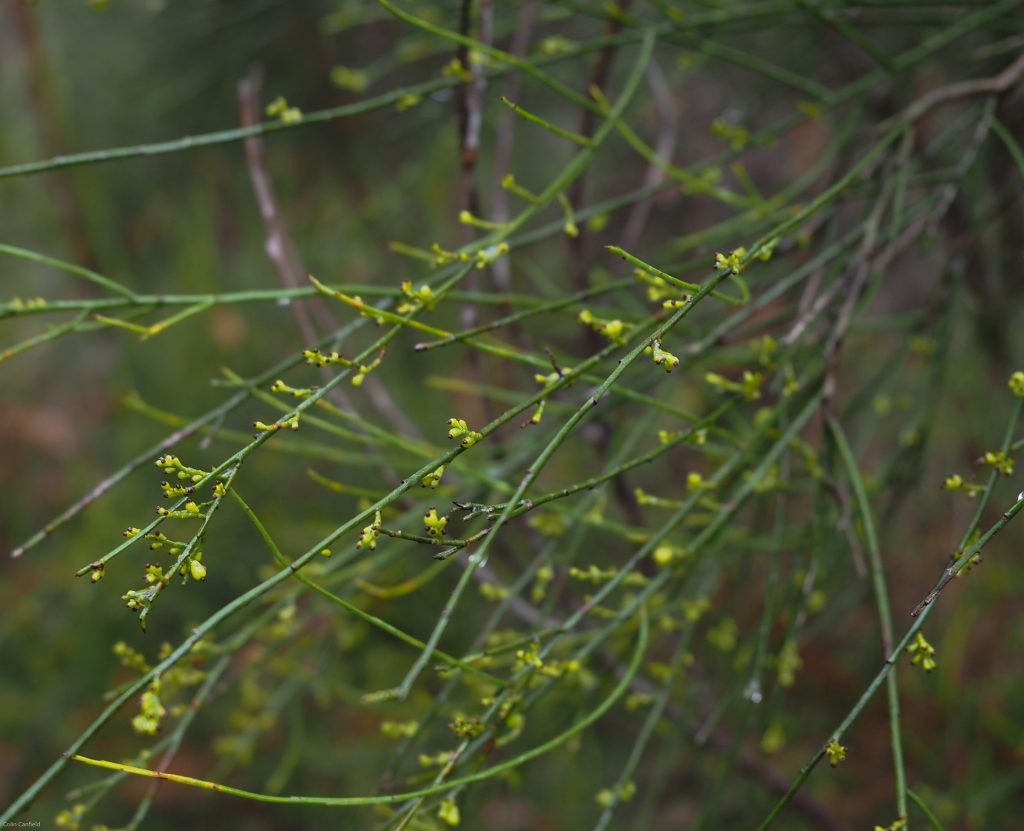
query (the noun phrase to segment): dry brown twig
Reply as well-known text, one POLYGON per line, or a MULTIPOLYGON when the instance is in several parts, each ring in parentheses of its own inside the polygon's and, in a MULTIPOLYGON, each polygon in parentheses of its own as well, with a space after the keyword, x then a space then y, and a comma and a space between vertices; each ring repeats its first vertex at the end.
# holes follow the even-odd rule
MULTIPOLYGON (((261 137, 253 136, 244 140, 249 173, 267 233, 265 251, 283 285, 289 289, 306 285, 307 271, 290 236, 282 213, 278 208, 267 167, 265 145, 261 137)), ((394 426, 409 435, 420 437, 420 433, 375 377, 369 376, 363 387, 374 407, 394 426)), ((261 95, 262 79, 258 69, 253 69, 246 78, 239 82, 238 89, 242 126, 251 126, 260 122, 262 118, 261 95)), ((318 338, 311 317, 302 301, 289 304, 305 343, 314 344, 318 338)), ((320 306, 318 299, 313 299, 313 309, 319 325, 326 331, 337 330, 338 324, 328 310, 320 306)), ((330 397, 349 412, 354 412, 352 405, 340 390, 333 390, 330 397)), ((325 380, 330 374, 323 369, 325 380)))
POLYGON ((912 124, 932 109, 960 98, 988 94, 997 95, 1007 92, 1024 74, 1024 52, 1020 56, 997 75, 987 78, 959 82, 938 88, 923 96, 907 109, 903 118, 908 124, 912 124))
MULTIPOLYGON (((265 251, 284 287, 295 288, 305 285, 307 272, 289 235, 283 215, 278 208, 267 166, 265 145, 261 137, 253 136, 244 141, 248 169, 260 214, 266 228, 265 251)), ((253 68, 246 77, 239 82, 238 91, 242 126, 250 127, 261 122, 263 118, 261 100, 262 79, 260 70, 253 68)), ((311 344, 318 339, 309 311, 302 302, 291 302, 290 307, 305 342, 311 344)), ((337 326, 335 322, 320 320, 327 331, 337 326)))

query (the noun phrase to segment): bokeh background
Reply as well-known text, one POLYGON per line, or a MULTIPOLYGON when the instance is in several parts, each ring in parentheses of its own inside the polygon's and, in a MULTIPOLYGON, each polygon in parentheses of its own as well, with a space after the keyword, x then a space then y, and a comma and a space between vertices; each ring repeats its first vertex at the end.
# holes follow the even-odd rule
MULTIPOLYGON (((396 21, 370 2, 112 0, 105 3, 6 0, 0 8, 0 165, 231 128, 240 122, 238 82, 258 72, 261 107, 280 95, 307 113, 441 76, 455 47, 396 21)), ((1023 362, 1021 179, 1004 147, 990 140, 936 235, 896 260, 843 355, 844 390, 869 398, 857 425, 857 453, 868 475, 899 459, 907 470, 874 498, 898 633, 973 515, 975 502, 940 489, 945 476, 985 477, 977 458, 999 444, 1013 403, 1005 381, 1023 362), (961 289, 940 294, 935 251, 956 257, 961 289), (907 333, 948 313, 948 329, 929 328, 906 350, 907 333)), ((0 551, 12 550, 120 465, 227 396, 222 366, 248 379, 309 343, 291 306, 255 303, 218 306, 148 340, 109 327, 56 339, 0 364, 0 551)), ((210 578, 200 586, 169 590, 144 635, 119 596, 137 584, 140 565, 111 569, 96 587, 73 572, 119 543, 123 527, 144 524, 159 501, 160 472, 146 465, 42 543, 0 567, 0 804, 8 804, 97 715, 106 692, 131 677, 112 650, 120 640, 150 656, 271 571, 266 550, 238 511, 225 511, 210 533, 210 578)), ((87 266, 140 292, 205 293, 279 287, 241 142, 0 180, 0 241, 87 266)), ((801 634, 799 683, 774 691, 750 725, 730 656, 702 659, 676 704, 688 715, 660 729, 634 805, 617 815, 616 827, 696 827, 708 796, 720 788, 717 827, 753 828, 881 664, 870 585, 854 575, 843 531, 832 528, 817 584, 819 606, 801 634)), ((196 720, 172 768, 260 790, 350 794, 375 792, 395 750, 379 731, 382 718, 412 718, 430 703, 434 681, 422 685, 406 706, 366 707, 358 696, 396 683, 415 653, 322 607, 308 614, 285 650, 264 643, 232 667, 220 693, 196 720)), ((392 286, 428 272, 389 249, 389 242, 456 247, 468 238, 456 218, 465 201, 454 92, 444 89, 411 108, 382 110, 266 137, 266 171, 303 268, 329 283, 392 286)), ((968 580, 952 586, 927 628, 940 664, 930 676, 901 667, 904 737, 912 785, 948 828, 1018 829, 1024 812, 1023 536, 1018 522, 1000 536, 968 580)), ((807 171, 848 131, 820 182, 837 177, 867 148, 878 123, 932 88, 1001 71, 1021 50, 1024 16, 1017 7, 918 67, 872 86, 859 108, 806 119, 772 145, 745 154, 745 170, 763 193, 773 194, 807 171)), ((793 113, 807 94, 701 50, 699 30, 689 42, 661 44, 630 123, 683 166, 719 153, 727 143, 709 127, 716 119, 762 129, 793 113)), ((307 469, 357 489, 382 488, 386 464, 404 475, 416 468, 402 453, 321 435, 304 451, 258 453, 246 468, 245 494, 288 552, 298 554, 353 513, 361 496, 318 486, 307 469)), ((619 707, 577 745, 536 763, 463 805, 465 827, 503 829, 587 828, 596 816, 595 793, 615 780, 641 716, 619 707)), ((527 391, 522 374, 455 350, 416 356, 409 335, 376 373, 391 402, 356 402, 363 415, 386 425, 388 412, 430 446, 444 447, 443 420, 456 412, 477 425, 508 404, 480 384, 527 391)), ((875 69, 873 57, 796 4, 769 3, 778 13, 708 29, 714 43, 776 61, 798 76, 833 89, 875 69)), ((779 828, 820 827, 822 809, 838 829, 892 822, 887 715, 880 695, 853 728, 849 761, 811 777, 806 807, 783 816, 779 828)), ((497 148, 503 93, 573 130, 579 116, 536 84, 500 79, 487 88, 476 180, 481 216, 493 215, 508 168, 540 190, 567 162, 564 141, 521 122, 507 157, 497 148)), ((651 255, 735 215, 728 206, 671 189, 588 230, 586 269, 599 279, 623 269, 599 247, 626 238, 651 255)), ((274 807, 164 786, 142 827, 324 828, 377 826, 375 814, 274 807)), ((495 2, 494 41, 507 47, 532 17, 527 52, 535 57, 623 26, 611 4, 495 2)), ((971 3, 864 3, 850 4, 875 50, 894 56, 979 7, 971 3)), ((507 286, 488 271, 476 278, 480 289, 553 297, 574 287, 565 239, 555 234, 513 259, 507 286)), ((707 629, 729 616, 744 634, 756 630, 767 573, 765 562, 737 557, 726 564, 707 629)), ((4 256, 1 297, 96 297, 98 288, 45 265, 4 256)), ((620 140, 609 142, 587 179, 582 203, 591 204, 659 178, 620 140)), ((456 577, 452 570, 400 604, 356 593, 357 601, 421 637, 429 631, 456 577)), ((251 401, 232 414, 213 442, 189 441, 179 452, 195 465, 211 466, 233 451, 268 407, 251 401)), ((608 441, 596 428, 566 450, 548 480, 571 482, 597 472, 608 441)), ((72 766, 24 816, 47 828, 72 804, 65 794, 100 777, 96 771, 72 766)), ((81 826, 126 824, 148 785, 132 779, 112 791, 81 826)), ((525 340, 580 352, 580 330, 569 313, 524 328, 525 340)), ((444 643, 455 655, 468 648, 492 601, 474 592, 444 643)), ((108 758, 128 757, 142 747, 125 713, 89 748, 108 758)), ((538 739, 588 706, 565 691, 530 724, 538 739)), ((629 483, 665 493, 700 457, 687 456, 629 483)), ((964 102, 922 122, 921 144, 978 112, 964 102)), ((697 375, 664 396, 704 413, 715 401, 697 375)), ((0 320, 0 346, 11 346, 45 329, 39 318, 0 320)), ((397 583, 422 569, 405 552, 373 572, 374 583, 397 583)), ((594 57, 585 55, 551 70, 575 90, 585 90, 594 57)), ((982 528, 1004 511, 1022 486, 1018 475, 1001 481, 982 528)), ((457 29, 459 3, 413 3, 416 12, 457 29)), ((1019 140, 1024 97, 1010 89, 997 110, 1019 140)), ((303 305, 316 330, 353 316, 320 301, 303 305)), ((626 549, 597 535, 587 542, 596 563, 614 564, 626 549)), ((611 61, 607 87, 618 90, 631 63, 631 45, 611 61)), ((950 171, 956 143, 923 162, 919 173, 950 171)), ((700 368, 737 366, 744 340, 700 368)), ((728 9, 731 3, 675 3, 689 15, 728 9)), ((629 13, 656 21, 665 4, 636 2, 629 13)), ((792 311, 788 305, 764 313, 759 334, 792 311)), ((512 580, 519 559, 493 565, 498 581, 512 580)), ((796 584, 802 576, 795 550, 783 574, 796 584)), ((459 327, 460 313, 441 311, 438 325, 459 327)), ((714 246, 691 245, 688 253, 712 258, 714 246)), ((619 407, 611 428, 637 416, 619 407)), ((524 531, 511 547, 540 545, 524 531)), ((710 315, 693 324, 698 335, 716 322, 710 315)), ((639 315, 639 293, 620 307, 639 315)), ((609 516, 632 523, 612 501, 609 516)), ((494 454, 479 464, 501 471, 494 454)))

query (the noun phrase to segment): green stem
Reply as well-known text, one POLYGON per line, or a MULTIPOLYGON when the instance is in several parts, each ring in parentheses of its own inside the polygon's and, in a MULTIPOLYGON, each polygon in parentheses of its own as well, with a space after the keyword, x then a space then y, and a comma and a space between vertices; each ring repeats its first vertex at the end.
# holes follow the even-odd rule
MULTIPOLYGON (((883 655, 889 655, 893 649, 892 620, 884 571, 879 544, 870 505, 860 472, 842 428, 837 420, 830 418, 829 425, 852 486, 862 521, 868 548, 869 567, 878 613, 883 651, 883 655)), ((895 669, 887 677, 887 691, 892 755, 895 774, 898 816, 905 819, 907 815, 907 789, 901 737, 899 694, 895 669)))
MULTIPOLYGON (((262 522, 236 490, 231 488, 230 494, 253 524, 272 553, 275 560, 281 568, 292 572, 295 578, 327 599, 369 624, 418 649, 424 649, 424 643, 384 620, 363 610, 357 606, 331 592, 299 571, 293 571, 293 564, 282 552, 262 522)), ((505 680, 477 668, 473 664, 441 651, 437 649, 436 655, 450 665, 455 666, 500 689, 507 685, 505 680)))
POLYGON ((78 265, 44 255, 21 247, 5 244, 0 244, 0 253, 4 253, 34 262, 46 265, 80 276, 93 283, 101 286, 121 295, 131 302, 137 302, 136 296, 131 290, 117 282, 96 272, 78 265))
MULTIPOLYGON (((929 614, 935 608, 934 604, 924 605, 914 621, 886 660, 883 666, 869 684, 850 711, 830 736, 838 741, 856 720, 894 667, 897 660, 915 635, 922 627, 929 614)), ((758 831, 764 831, 772 825, 774 821, 798 791, 825 754, 824 743, 801 770, 790 788, 779 800, 762 823, 758 827, 758 831)), ((964 564, 982 550, 1024 507, 1024 500, 1018 500, 968 551, 959 563, 964 564)))
POLYGON ((159 779, 266 803, 343 807, 388 804, 445 792, 454 787, 491 779, 553 750, 580 734, 610 710, 625 693, 638 673, 647 648, 649 633, 646 613, 640 615, 639 633, 632 658, 624 674, 608 696, 594 709, 566 730, 543 743, 512 758, 481 771, 456 778, 436 786, 398 793, 364 797, 281 796, 244 790, 192 777, 156 771, 109 761, 90 758, 75 753, 70 758, 85 764, 149 778, 159 779))
POLYGON ((944 831, 943 826, 935 815, 927 806, 916 792, 908 789, 907 793, 909 798, 924 815, 932 827, 933 831, 944 831))
POLYGON ((539 116, 530 112, 508 98, 502 97, 501 102, 511 110, 525 120, 539 126, 557 136, 584 147, 592 146, 592 140, 588 137, 566 130, 539 116))

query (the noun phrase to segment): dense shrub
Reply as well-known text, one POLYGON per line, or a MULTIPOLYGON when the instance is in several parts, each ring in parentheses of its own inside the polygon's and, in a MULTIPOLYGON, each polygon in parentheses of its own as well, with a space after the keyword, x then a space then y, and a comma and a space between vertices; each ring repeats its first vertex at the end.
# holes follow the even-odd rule
POLYGON ((1003 529, 1024 506, 1013 481, 1021 408, 1021 9, 1019 3, 666 2, 162 3, 121 3, 10 5, 2 92, 12 121, 0 171, 7 277, 0 308, 3 372, 6 565, 0 762, 3 817, 68 827, 695 828, 1017 827, 1021 811, 1021 565, 1003 529))

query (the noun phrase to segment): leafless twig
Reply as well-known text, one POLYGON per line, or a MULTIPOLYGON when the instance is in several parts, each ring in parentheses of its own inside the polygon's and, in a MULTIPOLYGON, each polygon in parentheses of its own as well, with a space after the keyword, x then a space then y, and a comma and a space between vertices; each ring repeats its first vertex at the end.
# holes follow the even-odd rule
MULTIPOLYGON (((267 232, 264 248, 283 286, 293 288, 305 285, 307 273, 291 240, 283 217, 277 205, 267 167, 265 147, 262 137, 254 136, 244 141, 249 173, 259 210, 267 232)), ((238 91, 242 126, 250 127, 262 121, 261 95, 262 79, 259 69, 253 68, 245 78, 239 82, 238 91)), ((307 308, 300 302, 292 302, 291 309, 305 343, 311 344, 317 341, 317 334, 307 308)), ((328 324, 331 329, 335 324, 328 324)))
POLYGON ((905 113, 904 120, 908 123, 913 123, 937 106, 965 97, 992 94, 997 95, 1005 92, 1024 75, 1024 52, 1020 56, 995 77, 959 82, 935 89, 917 100, 905 113))

